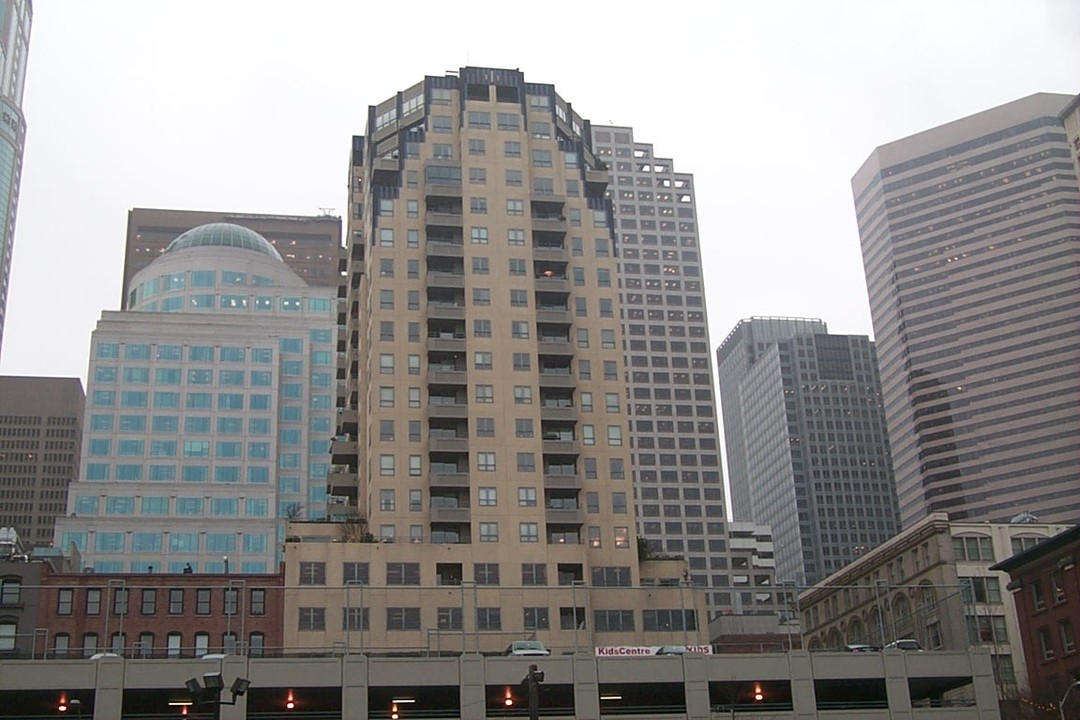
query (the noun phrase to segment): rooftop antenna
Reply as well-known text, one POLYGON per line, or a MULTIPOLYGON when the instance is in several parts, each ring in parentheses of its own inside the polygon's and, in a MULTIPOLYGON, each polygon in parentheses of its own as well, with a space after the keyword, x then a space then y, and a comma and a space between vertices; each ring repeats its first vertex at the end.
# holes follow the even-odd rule
POLYGON ((336 208, 330 207, 320 207, 319 209, 321 212, 323 217, 330 217, 335 209, 336 208))

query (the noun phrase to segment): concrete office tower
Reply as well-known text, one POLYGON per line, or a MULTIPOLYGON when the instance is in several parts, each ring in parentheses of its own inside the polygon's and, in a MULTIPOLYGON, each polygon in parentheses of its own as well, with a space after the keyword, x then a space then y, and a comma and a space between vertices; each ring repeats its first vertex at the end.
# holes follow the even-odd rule
POLYGON ((903 524, 907 526, 931 511, 947 511, 952 519, 1006 521, 1027 511, 1043 522, 1074 522, 1080 513, 1077 437, 1080 432, 1080 319, 1076 305, 1080 290, 1080 185, 1061 115, 1072 99, 1067 95, 1036 94, 877 148, 852 180, 903 524))
POLYGON ((66 512, 68 486, 78 475, 83 414, 85 398, 81 381, 75 378, 25 377, 0 376, 0 527, 14 527, 26 546, 48 546, 52 543, 54 520, 66 512))
POLYGON ((259 234, 232 224, 209 224, 177 237, 162 256, 132 278, 134 302, 126 312, 104 312, 92 336, 81 473, 69 494, 68 517, 58 520, 55 539, 64 548, 75 542, 89 567, 101 572, 182 571, 189 563, 196 572, 222 572, 228 555, 230 572, 265 573, 276 569, 285 519, 323 517, 330 441, 336 416, 334 397, 334 289, 310 287, 282 262, 280 254, 259 234))
MULTIPOLYGON (((719 441, 696 210, 696 192, 691 174, 675 172, 673 160, 655 156, 652 145, 635 141, 632 127, 592 126, 595 155, 609 166, 608 194, 615 219, 621 298, 622 319, 629 388, 630 438, 634 454, 632 462, 640 535, 647 539, 652 551, 686 556, 694 585, 708 588, 710 611, 728 611, 737 606, 749 611, 755 595, 744 589, 745 597, 733 598, 725 534, 725 505, 718 445, 719 441)), ((575 255, 595 251, 581 246, 583 238, 572 238, 575 255)))
POLYGON ((22 103, 33 8, 31 0, 10 0, 0 4, 0 350, 6 316, 6 306, 10 280, 10 274, 26 126, 22 110, 22 103))
MULTIPOLYGON (((385 630, 416 630, 425 627, 485 631, 484 644, 536 632, 558 647, 643 641, 642 633, 699 632, 705 625, 678 571, 644 593, 636 543, 617 268, 606 172, 592 153, 590 127, 550 85, 527 82, 519 71, 469 67, 447 77, 431 77, 369 109, 368 136, 353 138, 349 284, 345 304, 342 437, 334 446, 333 493, 356 509, 375 543, 297 543, 287 546, 287 585, 296 566, 301 583, 360 581, 390 585, 503 585, 473 607, 436 617, 435 600, 388 596, 387 627, 373 610, 369 641, 385 630), (352 563, 344 576, 338 559, 352 563)), ((308 613, 303 630, 318 633, 317 613, 308 613)))
POLYGON ((124 263, 122 308, 128 308, 132 277, 161 255, 173 240, 193 227, 213 223, 232 223, 254 231, 269 241, 279 253, 286 264, 310 286, 337 287, 341 280, 337 270, 341 251, 341 218, 328 214, 316 216, 297 216, 165 209, 135 208, 129 211, 124 263))
POLYGON ((815 583, 896 534, 898 515, 874 346, 865 336, 832 335, 822 321, 793 318, 753 318, 739 322, 717 350, 726 444, 736 518, 772 525, 777 577, 803 585, 815 583))

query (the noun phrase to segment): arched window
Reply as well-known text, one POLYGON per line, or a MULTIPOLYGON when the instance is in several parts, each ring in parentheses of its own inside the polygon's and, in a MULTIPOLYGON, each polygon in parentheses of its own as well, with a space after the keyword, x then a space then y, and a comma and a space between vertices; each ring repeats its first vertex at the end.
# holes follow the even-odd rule
POLYGON ((911 604, 907 597, 902 593, 898 593, 894 598, 892 604, 892 616, 894 625, 898 628, 908 628, 911 623, 911 604))
POLYGON ((838 629, 834 628, 829 631, 827 644, 830 649, 841 649, 844 644, 842 637, 838 629))
POLYGON ((265 650, 265 635, 261 632, 252 632, 249 636, 249 641, 248 654, 252 657, 263 657, 265 650))
POLYGON ((850 644, 862 644, 866 643, 865 630, 864 626, 860 619, 856 617, 851 619, 848 628, 848 636, 850 644))

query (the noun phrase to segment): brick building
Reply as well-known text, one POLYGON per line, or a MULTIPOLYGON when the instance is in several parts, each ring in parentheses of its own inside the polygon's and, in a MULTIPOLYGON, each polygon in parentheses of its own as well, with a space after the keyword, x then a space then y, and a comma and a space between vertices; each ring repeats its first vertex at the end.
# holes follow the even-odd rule
POLYGON ((42 573, 38 627, 48 630, 35 635, 35 654, 51 657, 89 657, 104 651, 132 657, 197 657, 210 653, 238 653, 259 656, 282 647, 283 573, 254 575, 198 574, 124 574, 56 573, 46 570, 42 573))
MULTIPOLYGON (((1011 578, 1008 589, 1013 592, 1013 601, 1020 629, 1032 701, 1038 705, 1058 702, 1072 683, 1080 679, 1080 654, 1077 643, 1077 629, 1080 625, 1080 573, 1077 569, 1077 559, 1080 554, 1080 524, 995 565, 990 569, 1008 572, 1011 578)), ((1080 699, 1074 692, 1069 705, 1080 713, 1080 699)))

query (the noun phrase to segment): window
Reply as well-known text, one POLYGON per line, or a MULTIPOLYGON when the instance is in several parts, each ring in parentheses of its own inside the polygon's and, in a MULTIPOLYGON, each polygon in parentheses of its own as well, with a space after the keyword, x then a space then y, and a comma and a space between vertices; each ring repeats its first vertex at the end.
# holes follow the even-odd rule
POLYGON ((523 246, 525 243, 525 234, 523 229, 508 229, 507 234, 507 244, 513 246, 523 246))
POLYGON ((529 324, 525 321, 511 321, 511 325, 512 337, 516 339, 529 339, 529 324))
POLYGON ((520 472, 535 472, 536 468, 535 459, 535 454, 531 452, 519 452, 516 454, 517 464, 517 470, 520 472))
POLYGON ((506 202, 507 215, 512 216, 524 216, 524 201, 519 199, 508 199, 506 202))
POLYGON ((1037 631, 1041 657, 1044 660, 1054 659, 1055 652, 1049 628, 1045 627, 1040 627, 1037 631))
POLYGON ((486 168, 474 168, 469 168, 469 180, 470 184, 486 184, 486 168))
POLYGON ((483 352, 474 352, 474 367, 478 370, 491 370, 493 366, 493 353, 485 351, 483 352))
POLYGON ((326 585, 326 562, 300 562, 299 585, 326 585))
POLYGON ((261 616, 266 614, 266 589, 251 589, 249 596, 249 613, 254 616, 261 616))
POLYGON ((477 619, 476 630, 501 630, 501 608, 495 607, 481 607, 476 609, 477 615, 477 619))
POLYGON ((521 170, 507 169, 505 175, 505 185, 509 187, 519 187, 523 185, 523 174, 521 170))
MULTIPOLYGON (((470 212, 474 214, 487 214, 487 199, 484 197, 470 197, 470 212)), ((486 228, 485 230, 485 242, 486 240, 486 228)))
POLYGON ((369 630, 369 613, 368 608, 350 607, 343 608, 342 619, 342 630, 348 631, 369 630))
POLYGON ((1064 654, 1069 654, 1076 651, 1076 641, 1071 620, 1066 618, 1058 621, 1059 636, 1061 640, 1062 648, 1064 654))
POLYGON ((478 505, 482 507, 493 507, 497 506, 497 488, 493 487, 480 487, 478 491, 478 505))
MULTIPOLYGON (((525 276, 527 273, 526 260, 521 258, 509 258, 509 274, 512 276, 525 276)), ((527 298, 525 303, 522 307, 527 306, 527 298)), ((519 291, 525 293, 525 290, 519 291)))
POLYGON ((1046 603, 1043 589, 1042 578, 1034 578, 1030 587, 1033 605, 1035 610, 1042 610, 1046 608, 1046 603))
POLYGON ((494 418, 486 417, 478 417, 476 420, 476 437, 495 437, 495 425, 494 418))
POLYGON ((953 537, 954 552, 956 560, 986 560, 990 561, 994 560, 994 556, 991 538, 987 537, 953 537))
POLYGON ((497 113, 497 126, 499 130, 514 131, 518 131, 520 127, 520 116, 515 113, 497 113))
POLYGON ((504 156, 510 158, 521 158, 521 143, 517 141, 506 141, 504 144, 504 156))
POLYGON ((500 584, 499 569, 498 563, 474 563, 474 580, 477 585, 481 585, 496 586, 500 584))
POLYGON ((85 615, 99 615, 101 612, 101 589, 92 589, 86 590, 85 607, 85 615))
POLYGON ((491 120, 489 112, 475 111, 470 111, 467 115, 469 129, 491 129, 491 120))
POLYGON ((594 610, 594 630, 597 632, 630 632, 634 631, 634 614, 632 610, 594 610))
POLYGON ((60 588, 57 594, 57 616, 68 616, 72 615, 74 590, 69 588, 60 588))
POLYGON ((626 526, 616 526, 614 530, 615 548, 630 548, 630 535, 626 526))
POLYGON ((547 607, 524 607, 523 614, 524 629, 529 630, 545 630, 550 629, 550 625, 549 612, 547 607))
POLYGON ((167 636, 166 655, 170 658, 177 658, 181 656, 182 635, 178 632, 170 632, 167 636))
POLYGON ((514 386, 514 404, 532 404, 533 399, 531 386, 514 386))
POLYGON ((479 526, 480 542, 498 542, 499 538, 498 529, 498 523, 492 522, 480 522, 479 526))
POLYGON ((477 468, 479 471, 490 472, 494 472, 496 468, 496 456, 494 452, 477 452, 477 468))
POLYGON ((664 631, 697 630, 697 618, 694 610, 659 610, 643 610, 643 630, 648 631, 664 631))
POLYGON ((209 615, 211 612, 212 594, 210 589, 201 588, 196 590, 196 604, 195 613, 198 615, 209 615))
MULTIPOLYGON (((485 245, 489 244, 489 240, 488 229, 485 227, 472 227, 470 230, 470 240, 472 244, 480 244, 485 245)), ((486 213, 486 202, 485 200, 484 211, 486 213)))
POLYGON ((517 418, 515 421, 515 436, 521 438, 530 438, 534 436, 534 426, 532 418, 517 418))
POLYGON ((420 630, 420 607, 386 607, 386 613, 387 616, 386 625, 388 631, 393 631, 420 630))
POLYGON ((298 631, 318 631, 325 630, 325 608, 321 607, 299 607, 298 631))
POLYGON ((420 585, 420 570, 419 563, 395 562, 389 562, 386 569, 387 575, 386 585, 420 585))
POLYGON ((513 353, 512 358, 512 366, 514 371, 527 371, 531 370, 531 355, 528 353, 513 353))
POLYGON ((960 578, 962 602, 969 604, 974 602, 985 603, 1001 603, 1001 595, 998 577, 971 577, 969 578, 960 578))
POLYGON ((519 540, 523 543, 539 543, 539 535, 538 524, 534 522, 523 522, 519 524, 519 540))
POLYGON ((552 167, 552 154, 551 150, 543 149, 534 149, 532 152, 532 165, 535 167, 552 167))
POLYGON ((489 404, 494 402, 494 386, 489 384, 477 384, 475 387, 475 402, 482 404, 489 404))
POLYGON ((535 507, 537 504, 537 491, 535 487, 522 487, 518 489, 518 503, 520 507, 535 507))
POLYGON ((469 155, 476 156, 482 156, 486 154, 485 140, 474 138, 468 140, 468 149, 469 155))
POLYGON ((183 614, 184 596, 184 589, 179 588, 169 589, 169 600, 168 611, 170 615, 178 615, 183 614))
POLYGON ((93 632, 83 634, 83 653, 84 657, 91 657, 97 652, 98 646, 98 634, 93 632))
POLYGON ((57 658, 67 658, 70 650, 70 636, 66 633, 59 633, 54 636, 54 656, 57 658))
POLYGON ((458 630, 462 629, 462 609, 459 607, 439 607, 437 610, 437 628, 440 630, 458 630))
POLYGON ((8 578, 0 579, 0 606, 8 607, 19 606, 21 602, 21 578, 8 578))

